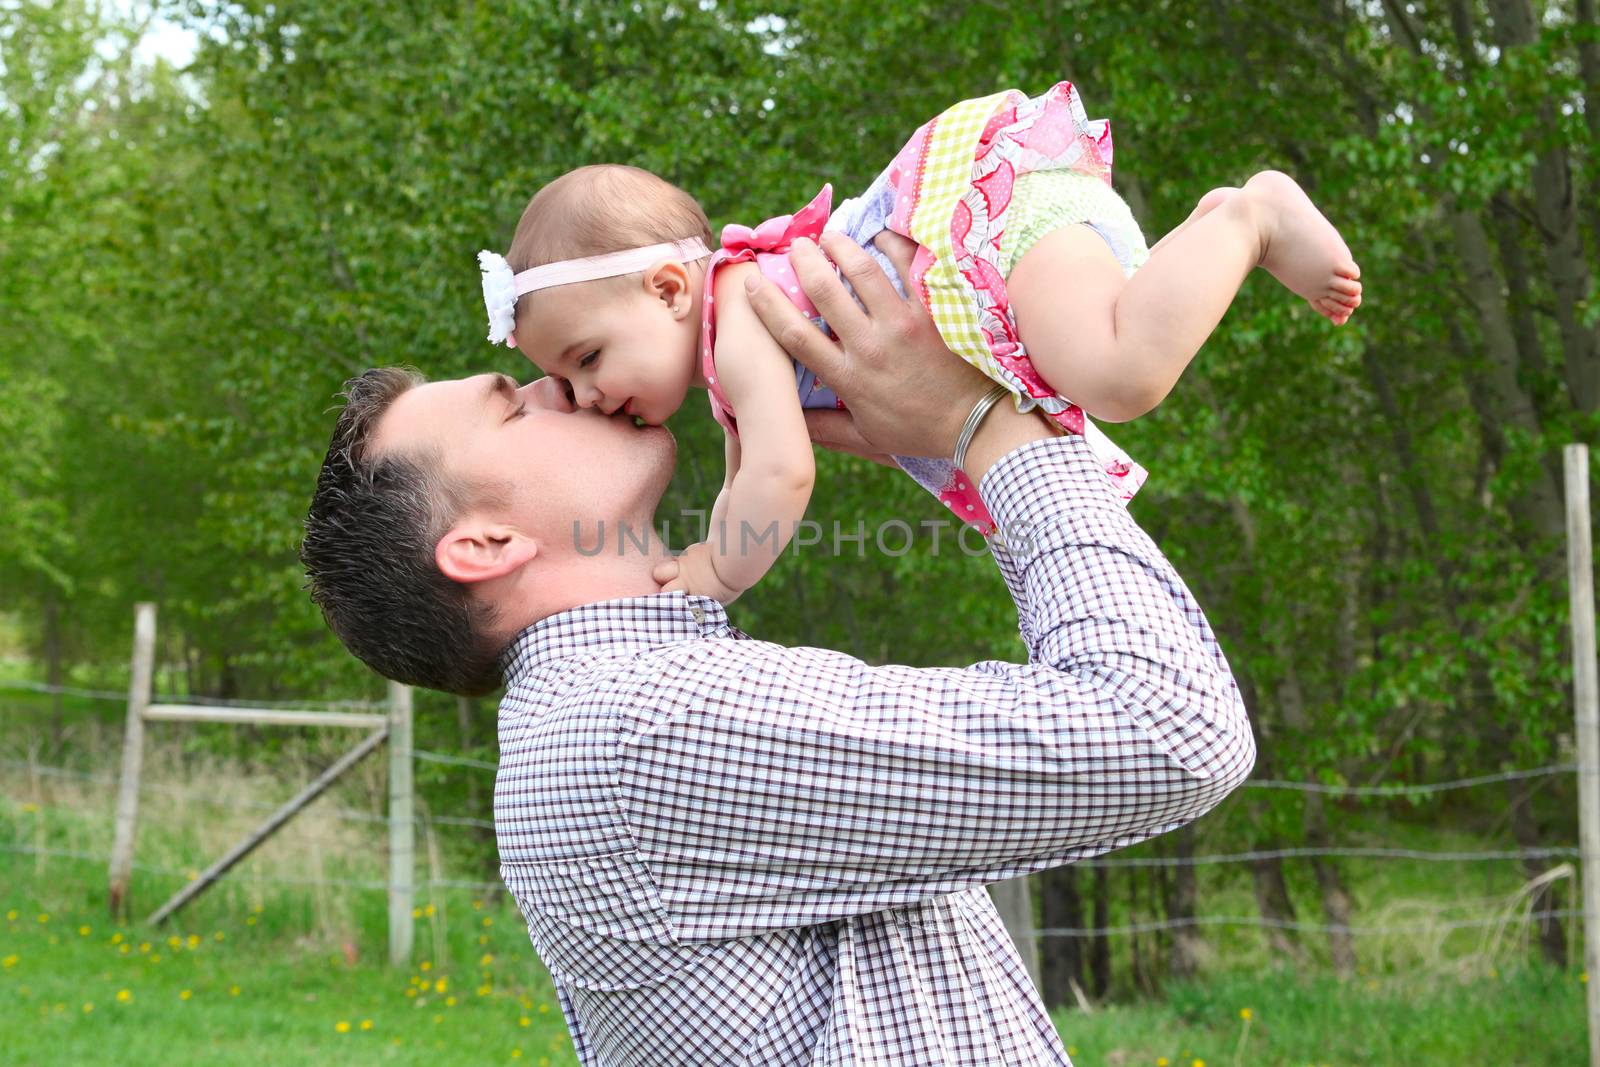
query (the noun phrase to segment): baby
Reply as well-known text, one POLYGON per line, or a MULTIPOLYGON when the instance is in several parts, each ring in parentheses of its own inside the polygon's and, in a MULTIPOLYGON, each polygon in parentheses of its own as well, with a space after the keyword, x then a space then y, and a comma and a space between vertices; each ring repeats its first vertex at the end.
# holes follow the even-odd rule
MULTIPOLYGON (((1146 475, 1084 416, 1125 422, 1157 406, 1215 327, 1250 271, 1259 265, 1337 326, 1362 302, 1358 268, 1340 235, 1291 178, 1273 171, 1204 195, 1188 218, 1149 250, 1126 204, 1110 188, 1110 126, 1089 119, 1069 82, 1031 100, 1014 91, 959 103, 921 127, 863 196, 832 209, 829 186, 801 211, 755 227, 727 226, 713 255, 707 216, 689 195, 645 170, 593 165, 570 172, 539 191, 524 211, 507 255, 480 253, 491 340, 513 345, 545 373, 563 380, 575 404, 659 424, 681 406, 691 386, 708 390, 713 413, 726 431, 726 475, 712 512, 709 538, 685 551, 663 585, 729 602, 757 582, 783 551, 804 514, 815 478, 803 408, 841 406, 831 390, 787 356, 754 315, 744 281, 757 271, 825 329, 788 266, 790 244, 839 229, 865 247, 886 228, 920 245, 907 280, 878 254, 890 278, 928 307, 947 345, 1013 394, 1020 411, 1039 406, 1067 432, 1085 434, 1122 501, 1132 498, 1146 475)), ((948 461, 896 456, 896 461, 961 518, 991 533, 994 526, 968 477, 948 461)))

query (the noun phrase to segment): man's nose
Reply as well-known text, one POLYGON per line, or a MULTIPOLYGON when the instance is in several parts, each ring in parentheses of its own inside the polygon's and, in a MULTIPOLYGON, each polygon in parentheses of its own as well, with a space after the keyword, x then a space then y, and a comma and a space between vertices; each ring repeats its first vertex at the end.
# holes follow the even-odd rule
POLYGON ((571 412, 576 410, 573 400, 569 396, 566 383, 558 377, 546 376, 536 380, 525 387, 528 391, 531 399, 539 406, 562 412, 571 412))

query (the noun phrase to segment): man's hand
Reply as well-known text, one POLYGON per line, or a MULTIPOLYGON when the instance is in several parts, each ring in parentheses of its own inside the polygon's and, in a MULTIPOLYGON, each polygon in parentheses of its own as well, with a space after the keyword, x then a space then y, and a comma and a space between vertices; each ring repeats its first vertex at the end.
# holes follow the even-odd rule
MULTIPOLYGON (((922 304, 902 297, 876 262, 849 238, 836 233, 824 233, 823 246, 865 305, 858 307, 822 252, 808 240, 795 241, 790 255, 799 283, 841 340, 836 344, 808 322, 774 285, 751 272, 750 302, 770 333, 790 355, 809 368, 839 394, 849 411, 808 416, 814 440, 833 448, 880 460, 884 454, 950 457, 964 418, 991 383, 949 350, 922 304)), ((877 244, 908 279, 913 243, 895 234, 881 234, 877 244)))
POLYGON ((725 605, 731 604, 743 592, 729 587, 718 575, 714 565, 715 552, 709 543, 701 542, 689 546, 680 556, 657 565, 653 572, 653 579, 661 585, 661 592, 681 591, 713 598, 725 605))

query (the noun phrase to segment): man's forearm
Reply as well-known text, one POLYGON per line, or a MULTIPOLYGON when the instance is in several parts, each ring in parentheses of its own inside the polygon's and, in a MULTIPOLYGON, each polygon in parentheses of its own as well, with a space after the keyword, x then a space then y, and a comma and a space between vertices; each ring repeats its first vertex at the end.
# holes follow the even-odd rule
POLYGON ((995 555, 1019 610, 1019 624, 1032 663, 1071 674, 1104 690, 1122 692, 1146 727, 1174 738, 1174 755, 1189 769, 1208 774, 1231 771, 1241 779, 1254 761, 1253 738, 1236 685, 1205 618, 1176 571, 1121 504, 1098 459, 1081 436, 1033 441, 996 459, 979 489, 999 527, 995 555))

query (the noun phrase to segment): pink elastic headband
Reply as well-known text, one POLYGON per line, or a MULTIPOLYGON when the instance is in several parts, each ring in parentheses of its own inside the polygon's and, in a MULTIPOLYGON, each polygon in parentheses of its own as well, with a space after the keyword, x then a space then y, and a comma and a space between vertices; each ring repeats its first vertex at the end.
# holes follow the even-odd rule
POLYGON ((657 260, 667 258, 691 261, 706 257, 711 253, 699 237, 673 241, 577 259, 550 263, 515 274, 515 291, 518 296, 531 292, 560 285, 618 276, 642 270, 657 260))

